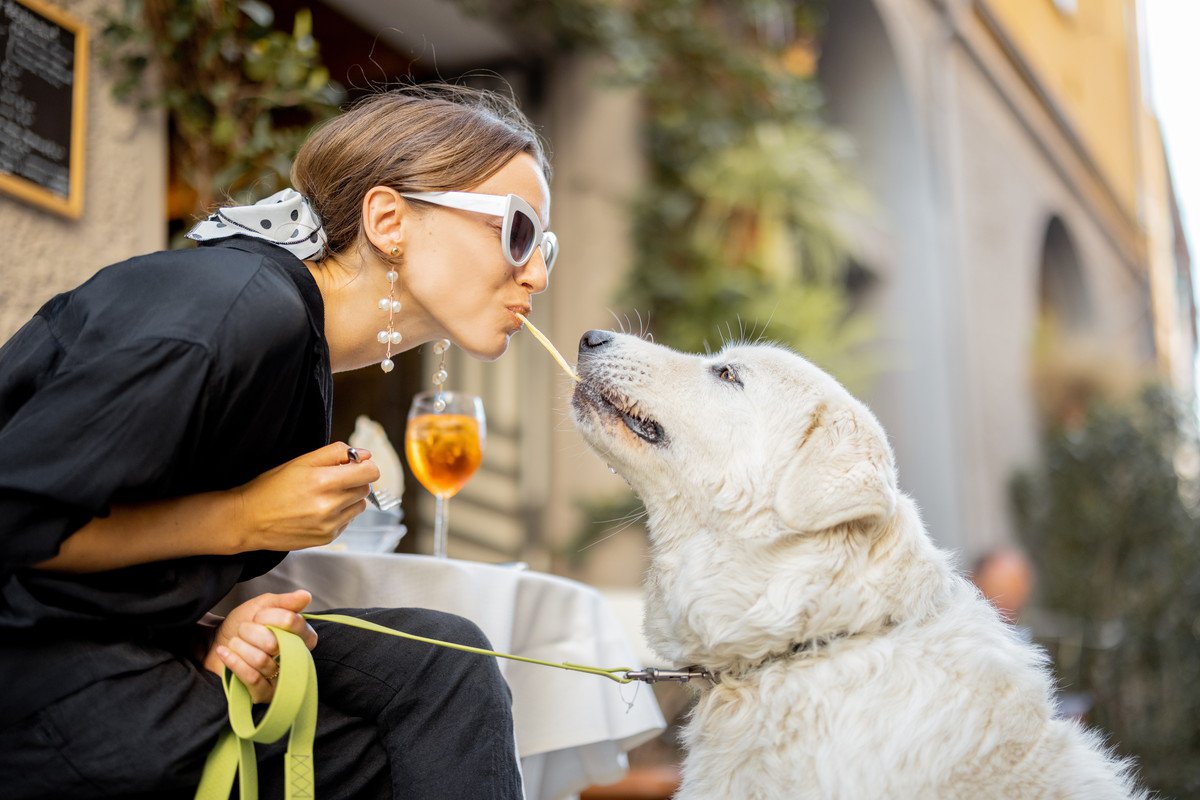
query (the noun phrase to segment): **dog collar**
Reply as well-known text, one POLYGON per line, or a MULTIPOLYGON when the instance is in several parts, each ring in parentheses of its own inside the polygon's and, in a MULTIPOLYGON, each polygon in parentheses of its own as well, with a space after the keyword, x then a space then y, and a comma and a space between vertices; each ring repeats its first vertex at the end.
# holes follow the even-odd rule
POLYGON ((855 632, 842 631, 792 644, 788 649, 770 654, 761 660, 745 668, 739 669, 712 669, 697 664, 678 669, 645 668, 641 670, 626 672, 625 677, 630 680, 654 683, 665 681, 683 683, 699 679, 707 680, 714 686, 720 683, 724 676, 744 676, 761 668, 774 661, 806 655, 814 655, 834 642, 867 634, 874 634, 894 628, 896 623, 889 619, 880 628, 855 632))
POLYGON ((769 662, 810 652, 814 652, 831 642, 849 636, 849 631, 830 636, 819 638, 793 644, 788 650, 770 655, 745 670, 711 670, 699 665, 690 666, 680 669, 646 668, 641 670, 625 672, 624 678, 648 683, 667 682, 685 683, 699 679, 707 680, 713 685, 720 683, 722 676, 736 673, 742 675, 761 668, 769 662))
MULTIPOLYGON (((772 662, 817 654, 834 642, 859 636, 869 633, 879 633, 875 630, 863 632, 842 631, 792 644, 788 649, 770 654, 761 660, 745 668, 734 669, 714 670, 699 666, 689 667, 688 669, 699 673, 714 685, 721 683, 723 677, 742 677, 761 669, 772 662)), ((895 624, 886 624, 882 630, 890 629, 895 624)))

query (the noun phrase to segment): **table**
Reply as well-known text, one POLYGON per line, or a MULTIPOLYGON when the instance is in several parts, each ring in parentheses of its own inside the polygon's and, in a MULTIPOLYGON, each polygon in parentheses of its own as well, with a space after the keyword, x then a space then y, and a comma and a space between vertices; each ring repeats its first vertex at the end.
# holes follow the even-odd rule
MULTIPOLYGON (((634 647, 604 597, 593 588, 567 579, 512 567, 414 555, 353 553, 317 549, 293 552, 270 573, 238 586, 220 607, 226 609, 258 594, 304 588, 314 595, 310 611, 342 607, 422 607, 459 614, 478 624, 498 651, 555 662, 568 662, 605 667, 641 667, 634 647)), ((501 659, 499 665, 512 690, 516 737, 528 800, 562 800, 589 785, 617 781, 627 769, 626 751, 665 730, 663 718, 649 686, 620 685, 601 677, 501 659)))

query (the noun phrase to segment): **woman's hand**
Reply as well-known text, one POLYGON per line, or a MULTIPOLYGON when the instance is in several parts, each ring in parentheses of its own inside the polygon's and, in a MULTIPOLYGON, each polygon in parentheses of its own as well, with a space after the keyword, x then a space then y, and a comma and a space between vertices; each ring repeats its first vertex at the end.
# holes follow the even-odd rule
POLYGON ((335 538, 353 518, 364 510, 370 482, 378 480, 380 472, 370 460, 370 452, 359 449, 360 463, 349 461, 346 444, 338 442, 299 457, 261 475, 235 490, 240 499, 238 517, 234 528, 241 538, 234 546, 235 552, 255 550, 290 551, 327 544, 335 538))
POLYGON ((275 659, 279 652, 278 643, 274 633, 265 626, 269 625, 298 634, 310 651, 317 645, 317 634, 299 614, 311 601, 311 594, 303 589, 283 594, 264 594, 251 599, 234 608, 220 625, 203 661, 204 667, 215 674, 221 675, 224 667, 228 667, 246 686, 254 703, 268 703, 274 696, 279 666, 275 659))
POLYGON ((200 555, 230 555, 253 550, 290 551, 329 543, 364 508, 369 483, 379 479, 379 470, 370 460, 370 452, 359 450, 361 463, 350 462, 345 443, 335 443, 276 467, 238 488, 133 504, 113 504, 108 516, 94 519, 65 539, 55 557, 34 565, 38 569, 77 573, 97 572, 163 560, 200 555))

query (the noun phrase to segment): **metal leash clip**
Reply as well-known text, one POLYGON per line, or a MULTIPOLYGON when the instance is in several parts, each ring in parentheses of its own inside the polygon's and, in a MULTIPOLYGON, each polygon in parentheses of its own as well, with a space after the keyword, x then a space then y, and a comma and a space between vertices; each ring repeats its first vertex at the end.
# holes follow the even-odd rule
POLYGON ((630 671, 625 673, 625 678, 632 681, 636 680, 651 684, 666 681, 686 683, 694 679, 706 679, 715 684, 716 682, 712 673, 700 667, 690 667, 682 669, 645 668, 637 671, 630 671))

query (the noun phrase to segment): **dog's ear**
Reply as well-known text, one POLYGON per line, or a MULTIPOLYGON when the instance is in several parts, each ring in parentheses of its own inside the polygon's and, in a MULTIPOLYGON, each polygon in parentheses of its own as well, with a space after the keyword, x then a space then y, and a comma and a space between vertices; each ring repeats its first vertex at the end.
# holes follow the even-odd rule
POLYGON ((823 405, 818 407, 806 431, 796 446, 796 451, 784 466, 776 492, 775 509, 786 526, 795 531, 813 532, 856 521, 868 522, 889 517, 896 505, 895 472, 890 451, 882 431, 874 420, 865 420, 850 406, 832 412, 823 405))

